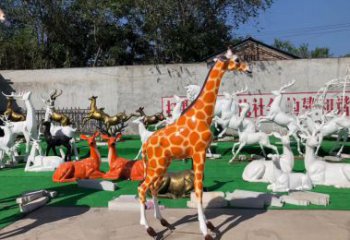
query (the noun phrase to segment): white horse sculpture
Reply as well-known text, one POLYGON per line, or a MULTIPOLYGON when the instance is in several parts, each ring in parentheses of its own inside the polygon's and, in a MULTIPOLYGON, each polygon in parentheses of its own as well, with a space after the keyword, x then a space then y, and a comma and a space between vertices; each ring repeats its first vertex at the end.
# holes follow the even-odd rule
MULTIPOLYGON (((232 99, 231 104, 224 104, 222 108, 222 112, 221 117, 217 116, 214 116, 213 121, 216 128, 219 132, 218 125, 222 128, 222 131, 218 134, 218 138, 222 138, 228 129, 238 130, 239 115, 239 104, 237 99, 238 95, 247 91, 247 86, 246 88, 236 91, 231 95, 229 97, 232 99)), ((227 96, 224 97, 227 98, 227 96)))
POLYGON ((172 117, 167 118, 164 120, 159 122, 155 125, 155 129, 157 130, 159 126, 164 125, 164 124, 167 125, 171 124, 177 120, 181 115, 182 111, 181 107, 184 100, 179 97, 180 96, 174 95, 175 102, 175 106, 172 111, 171 116, 172 117))
POLYGON ((249 104, 245 103, 240 103, 241 110, 240 119, 238 122, 239 143, 234 143, 233 146, 232 150, 233 156, 229 163, 232 163, 243 147, 247 145, 259 144, 260 147, 264 155, 266 156, 264 149, 264 147, 265 147, 272 149, 276 154, 280 154, 278 152, 278 148, 270 144, 269 135, 263 132, 257 132, 256 129, 255 124, 252 120, 248 119, 246 119, 246 115, 249 110, 249 104), (238 151, 235 151, 235 147, 239 146, 237 150, 238 151))
POLYGON ((280 126, 285 127, 288 129, 288 134, 293 137, 296 141, 297 143, 297 147, 299 154, 303 155, 302 154, 300 147, 300 140, 297 135, 298 127, 297 120, 296 116, 292 115, 293 114, 288 114, 282 110, 282 100, 283 94, 287 88, 295 84, 295 79, 287 84, 282 86, 279 90, 275 90, 271 92, 275 97, 272 103, 269 111, 267 115, 268 116, 263 116, 259 117, 258 122, 259 126, 262 122, 271 121, 275 123, 280 126))

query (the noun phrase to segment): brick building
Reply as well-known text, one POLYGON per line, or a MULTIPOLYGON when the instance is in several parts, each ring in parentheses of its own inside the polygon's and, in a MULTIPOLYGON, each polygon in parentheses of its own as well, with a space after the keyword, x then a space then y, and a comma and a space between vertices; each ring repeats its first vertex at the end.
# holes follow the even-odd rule
MULTIPOLYGON (((234 54, 238 55, 242 60, 249 61, 257 61, 278 60, 282 60, 299 59, 299 57, 284 51, 271 46, 266 44, 251 37, 250 37, 232 46, 232 51, 233 49, 234 54)), ((223 54, 227 51, 225 49, 224 51, 209 57, 204 60, 208 63, 211 63, 215 57, 223 54)))

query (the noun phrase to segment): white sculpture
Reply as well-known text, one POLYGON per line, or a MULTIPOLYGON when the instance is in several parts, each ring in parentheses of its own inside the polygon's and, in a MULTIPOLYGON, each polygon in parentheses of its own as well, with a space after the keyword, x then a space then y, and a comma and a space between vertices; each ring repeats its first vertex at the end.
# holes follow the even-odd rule
POLYGON ((241 108, 240 120, 238 122, 239 143, 234 143, 233 146, 232 150, 233 156, 229 163, 232 163, 243 147, 247 145, 259 144, 260 147, 264 155, 266 156, 263 146, 271 149, 277 154, 279 154, 278 151, 277 147, 271 145, 269 139, 269 135, 263 132, 257 132, 256 130, 255 123, 250 119, 246 119, 246 115, 249 110, 249 104, 245 103, 240 103, 239 105, 241 108), (237 150, 238 151, 235 151, 235 147, 239 146, 237 150))
POLYGON ((17 146, 16 144, 15 146, 15 138, 13 132, 12 132, 14 127, 13 123, 9 121, 4 117, 1 117, 2 122, 3 120, 4 126, 0 126, 0 127, 4 132, 4 136, 0 138, 0 168, 4 168, 5 167, 4 158, 5 154, 7 155, 14 166, 17 163, 15 157, 15 153, 17 146))
POLYGON ((196 85, 189 85, 185 87, 186 91, 186 96, 189 101, 192 102, 196 99, 200 92, 201 88, 200 86, 196 85))
POLYGON ((168 125, 176 121, 180 116, 182 112, 181 106, 182 108, 182 103, 184 100, 179 97, 180 96, 174 95, 175 103, 176 103, 175 106, 172 111, 171 116, 172 117, 166 118, 165 120, 158 122, 155 126, 156 131, 160 125, 165 125, 163 124, 168 125))
MULTIPOLYGON (((224 98, 222 99, 217 99, 214 110, 214 116, 222 117, 223 108, 230 109, 232 110, 230 111, 238 111, 234 109, 233 110, 232 101, 233 100, 231 95, 225 92, 224 93, 224 98)), ((201 90, 201 87, 197 85, 189 85, 185 87, 186 91, 186 96, 190 102, 193 102, 197 97, 201 90)))
POLYGON ((27 159, 26 165, 24 171, 29 172, 54 171, 60 164, 64 162, 63 157, 53 156, 43 156, 42 154, 42 150, 40 146, 40 141, 35 139, 32 139, 32 147, 29 155, 27 159))
POLYGON ((274 136, 279 139, 280 139, 283 146, 283 152, 281 156, 280 154, 279 161, 280 168, 284 173, 288 173, 292 172, 294 165, 294 155, 291 149, 290 144, 290 136, 289 134, 283 135, 277 132, 272 132, 273 136, 274 136))
POLYGON ((280 126, 285 127, 288 129, 288 135, 293 136, 297 143, 297 147, 299 154, 303 155, 302 154, 300 147, 300 140, 297 135, 298 127, 297 120, 296 116, 289 114, 285 113, 282 109, 282 106, 281 106, 283 94, 287 88, 293 85, 294 85, 295 81, 294 79, 293 81, 288 83, 289 84, 283 85, 279 90, 275 90, 271 92, 275 97, 272 103, 269 111, 267 115, 268 116, 263 116, 259 117, 258 122, 259 126, 262 122, 271 121, 275 123, 280 126))
MULTIPOLYGON (((245 168, 242 175, 243 180, 250 182, 274 182, 275 177, 274 172, 274 165, 272 161, 263 159, 258 159, 260 160, 255 160, 249 163, 245 168)), ((292 150, 291 152, 289 135, 282 135, 276 132, 272 132, 273 135, 281 140, 283 145, 283 151, 282 155, 278 158, 279 161, 277 166, 279 170, 278 175, 280 175, 279 172, 287 173, 291 173, 294 166, 294 156, 292 150)))
MULTIPOLYGON (((231 129, 238 130, 239 114, 239 105, 237 99, 238 94, 240 94, 247 91, 247 87, 243 89, 236 91, 231 95, 229 97, 233 100, 231 102, 230 104, 225 103, 223 104, 221 117, 217 116, 214 116, 213 121, 216 128, 219 132, 218 125, 223 129, 218 135, 218 138, 222 138, 226 132, 229 128, 231 129)), ((229 96, 224 96, 227 98, 229 96)))
POLYGON ((18 98, 24 101, 25 103, 27 113, 26 114, 26 119, 25 121, 15 122, 13 124, 14 126, 12 131, 16 136, 19 135, 24 135, 26 142, 26 153, 30 152, 29 151, 29 147, 30 139, 31 137, 36 138, 37 138, 38 134, 38 130, 37 121, 35 114, 35 110, 33 106, 30 97, 31 99, 31 92, 29 91, 24 93, 16 94, 13 91, 10 96, 3 93, 6 97, 11 97, 18 98))
POLYGON ((313 187, 311 180, 308 175, 308 174, 301 173, 283 172, 281 169, 280 163, 280 158, 278 155, 272 154, 267 155, 272 159, 273 175, 273 177, 271 177, 271 184, 267 185, 267 189, 272 191, 275 192, 287 192, 291 190, 311 190, 313 187))
POLYGON ((314 185, 319 185, 334 186, 338 188, 350 188, 350 164, 342 163, 329 163, 324 161, 320 158, 315 155, 315 151, 316 147, 320 144, 321 138, 320 129, 315 129, 311 135, 307 129, 301 129, 303 133, 301 137, 306 140, 305 151, 305 167, 309 176, 311 180, 314 185))
POLYGON ((333 145, 333 147, 330 152, 339 145, 340 140, 342 137, 343 141, 341 147, 336 155, 339 157, 343 149, 344 145, 347 141, 349 132, 350 123, 350 119, 345 116, 345 114, 339 116, 333 111, 322 116, 322 124, 312 119, 313 110, 311 110, 298 117, 300 123, 302 120, 304 124, 309 132, 310 134, 317 129, 321 130, 319 134, 320 143, 316 150, 315 154, 317 155, 322 143, 324 137, 334 135, 332 134, 337 134, 337 143, 333 145))
POLYGON ((132 121, 133 123, 138 124, 138 128, 141 141, 141 146, 139 151, 137 155, 134 159, 135 160, 137 160, 138 159, 140 155, 142 150, 142 146, 147 140, 154 132, 147 130, 143 122, 144 115, 132 121))

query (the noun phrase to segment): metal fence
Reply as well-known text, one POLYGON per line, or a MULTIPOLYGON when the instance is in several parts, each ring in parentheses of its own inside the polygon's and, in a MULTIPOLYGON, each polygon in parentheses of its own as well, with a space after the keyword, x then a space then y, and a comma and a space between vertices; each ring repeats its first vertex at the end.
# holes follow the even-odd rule
MULTIPOLYGON (((61 108, 56 108, 55 110, 56 112, 64 114, 69 117, 72 123, 72 128, 77 128, 77 132, 82 133, 90 134, 94 132, 96 130, 96 126, 102 127, 102 123, 95 120, 91 120, 86 123, 84 127, 83 128, 82 123, 83 117, 87 116, 89 109, 69 108, 65 108, 59 109, 61 108)), ((45 116, 45 110, 36 110, 36 114, 38 122, 41 122, 42 118, 43 120, 45 116)))

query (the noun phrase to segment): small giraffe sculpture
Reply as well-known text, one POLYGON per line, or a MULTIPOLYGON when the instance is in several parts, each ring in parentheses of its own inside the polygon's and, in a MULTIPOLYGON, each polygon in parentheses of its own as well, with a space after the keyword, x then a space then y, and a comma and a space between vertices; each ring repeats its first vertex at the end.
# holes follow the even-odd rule
POLYGON ((174 229, 161 215, 158 204, 157 195, 163 177, 166 172, 168 167, 173 159, 193 158, 194 182, 195 193, 197 198, 198 218, 201 231, 206 240, 214 239, 208 232, 208 228, 215 231, 215 228, 205 217, 202 206, 203 178, 204 166, 206 158, 206 150, 210 144, 212 137, 210 129, 214 113, 214 109, 222 77, 226 71, 233 71, 250 72, 249 66, 243 62, 228 49, 226 55, 218 58, 215 64, 210 71, 198 97, 192 103, 175 122, 156 132, 147 140, 143 146, 143 160, 146 166, 145 175, 145 179, 138 189, 141 215, 140 224, 146 228, 148 234, 153 237, 158 236, 153 228, 149 226, 145 213, 146 192, 150 188, 154 203, 155 218, 159 220, 162 225, 170 229, 174 229))

